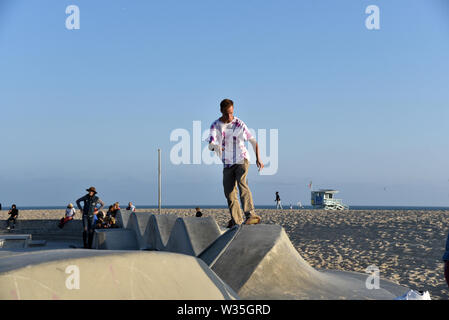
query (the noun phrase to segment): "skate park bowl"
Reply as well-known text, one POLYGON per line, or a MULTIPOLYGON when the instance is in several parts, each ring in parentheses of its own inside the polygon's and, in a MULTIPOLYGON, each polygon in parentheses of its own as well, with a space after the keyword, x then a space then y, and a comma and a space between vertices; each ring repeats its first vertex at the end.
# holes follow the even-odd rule
POLYGON ((0 300, 20 299, 31 300, 37 299, 52 300, 66 299, 77 300, 133 299, 181 300, 229 300, 238 299, 237 294, 211 271, 202 260, 191 256, 166 252, 129 251, 92 250, 74 249, 26 252, 22 251, 11 251, 0 254, 0 300))
POLYGON ((193 217, 181 218, 174 215, 157 215, 149 213, 132 213, 126 218, 128 230, 133 230, 139 243, 134 249, 152 250, 174 252, 199 257, 226 283, 243 299, 375 299, 388 300, 393 299, 407 292, 408 288, 396 284, 392 282, 381 279, 379 289, 368 289, 366 284, 369 274, 331 270, 319 271, 310 266, 293 246, 282 226, 261 224, 237 226, 223 233, 213 218, 197 218, 193 217))
POLYGON ((297 300, 301 299, 320 300, 362 299, 391 300, 406 293, 409 289, 381 278, 379 289, 368 289, 367 280, 370 274, 332 270, 316 270, 305 261, 294 247, 282 226, 272 224, 244 225, 222 231, 212 217, 183 217, 167 214, 138 213, 124 212, 116 217, 121 228, 94 230, 94 249, 66 249, 46 250, 42 248, 31 252, 29 248, 0 249, 0 299, 21 299, 82 299, 106 297, 113 299, 179 299, 242 299, 249 300, 282 299, 297 300), (78 265, 84 277, 81 284, 83 296, 76 290, 64 290, 64 280, 69 275, 64 272, 68 265, 78 265))

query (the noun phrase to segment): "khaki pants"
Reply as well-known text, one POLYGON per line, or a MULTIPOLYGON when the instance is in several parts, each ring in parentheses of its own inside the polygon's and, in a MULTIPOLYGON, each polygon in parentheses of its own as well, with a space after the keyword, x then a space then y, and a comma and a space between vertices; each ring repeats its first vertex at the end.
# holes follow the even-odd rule
POLYGON ((223 183, 225 196, 227 200, 231 216, 236 224, 243 224, 243 217, 237 195, 237 185, 240 193, 240 199, 246 218, 250 217, 255 215, 254 206, 251 192, 247 183, 247 177, 249 166, 249 161, 245 159, 244 164, 235 164, 228 168, 223 168, 223 183))

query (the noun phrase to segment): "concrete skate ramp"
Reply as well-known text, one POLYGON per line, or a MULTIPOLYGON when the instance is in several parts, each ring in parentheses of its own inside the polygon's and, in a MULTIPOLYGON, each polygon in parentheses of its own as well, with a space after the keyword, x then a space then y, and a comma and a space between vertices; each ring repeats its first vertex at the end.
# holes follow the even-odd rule
POLYGON ((118 212, 116 216, 116 217, 118 225, 122 228, 127 228, 131 215, 134 214, 132 211, 128 210, 120 210, 119 214, 118 212))
POLYGON ((139 245, 136 237, 136 233, 132 230, 124 229, 99 229, 95 230, 94 235, 93 244, 93 248, 97 249, 116 250, 139 250, 139 245))
POLYGON ((175 223, 168 242, 165 251, 180 253, 190 255, 197 256, 222 235, 221 231, 215 220, 211 217, 200 218, 194 217, 186 217, 182 218, 178 218, 175 223))
POLYGON ((126 228, 102 230, 95 233, 95 248, 101 249, 120 250, 147 250, 166 251, 190 255, 197 256, 214 241, 223 234, 216 222, 212 217, 199 218, 195 217, 181 217, 169 214, 157 215, 150 213, 138 212, 140 213, 131 213, 126 219, 126 228))
POLYGON ((191 256, 162 252, 132 251, 110 251, 71 249, 13 253, 0 256, 0 299, 75 299, 96 300, 129 299, 197 300, 212 299, 238 299, 237 294, 218 278, 201 260, 191 256))
POLYGON ((147 213, 132 213, 130 216, 127 228, 133 230, 135 233, 138 244, 139 249, 147 249, 147 245, 148 241, 149 233, 148 227, 151 216, 151 214, 147 213))
POLYGON ((169 214, 157 215, 153 214, 149 214, 150 218, 148 224, 147 233, 146 237, 147 241, 146 245, 147 249, 152 250, 165 251, 167 245, 172 231, 178 217, 179 216, 169 214))
POLYGON ((386 281, 381 281, 380 285, 381 289, 373 290, 366 289, 365 282, 368 276, 355 273, 334 271, 322 272, 315 270, 304 260, 293 246, 283 228, 277 225, 245 225, 238 227, 234 227, 222 236, 203 252, 199 257, 204 260, 215 273, 244 299, 393 299, 399 295, 405 293, 408 289, 386 281))

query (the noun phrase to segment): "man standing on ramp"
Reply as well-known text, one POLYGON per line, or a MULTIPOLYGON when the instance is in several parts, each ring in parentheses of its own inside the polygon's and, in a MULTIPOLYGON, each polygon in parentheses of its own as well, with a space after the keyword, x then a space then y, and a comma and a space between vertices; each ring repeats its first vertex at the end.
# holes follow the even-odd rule
POLYGON ((246 219, 244 224, 256 224, 260 223, 260 217, 255 214, 255 210, 251 192, 247 183, 247 177, 249 166, 249 155, 244 143, 245 141, 249 141, 253 146, 256 156, 256 163, 259 170, 263 169, 264 165, 260 160, 258 143, 249 131, 245 123, 233 115, 234 109, 233 101, 229 99, 224 99, 220 104, 221 117, 212 123, 210 128, 209 145, 209 149, 215 152, 221 158, 224 165, 223 174, 223 184, 224 190, 231 216, 228 226, 228 228, 244 223, 243 218, 237 195, 236 187, 238 186, 240 194, 240 199, 246 219))
POLYGON ((87 248, 91 249, 92 247, 93 234, 95 225, 94 224, 94 213, 97 208, 98 203, 100 206, 97 212, 101 211, 104 206, 104 202, 96 195, 97 193, 95 187, 91 187, 85 191, 89 192, 87 194, 76 201, 77 206, 80 210, 82 214, 83 228, 83 236, 84 248, 87 248), (84 202, 84 206, 81 208, 81 202, 84 202))

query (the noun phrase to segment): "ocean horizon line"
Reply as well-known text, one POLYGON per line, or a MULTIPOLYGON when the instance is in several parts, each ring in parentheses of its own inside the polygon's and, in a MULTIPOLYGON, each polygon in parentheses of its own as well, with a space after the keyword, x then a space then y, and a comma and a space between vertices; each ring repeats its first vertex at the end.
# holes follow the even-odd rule
MULTIPOLYGON (((449 206, 423 206, 391 205, 349 205, 349 210, 433 210, 437 211, 442 210, 449 210, 449 206)), ((227 205, 162 205, 161 209, 194 209, 199 206, 202 209, 227 209, 227 205)), ((34 205, 27 205, 21 206, 17 205, 19 210, 53 210, 64 209, 68 206, 55 205, 51 206, 47 205, 42 205, 38 206, 34 205)), ((158 205, 135 205, 137 209, 157 209, 158 205)), ((276 205, 256 205, 254 209, 276 209, 276 205)), ((291 204, 293 209, 314 209, 311 205, 307 205, 300 208, 296 205, 291 204)), ((290 209, 290 204, 282 206, 284 210, 290 209)), ((2 210, 8 210, 12 208, 9 206, 3 206, 2 210)), ((120 208, 125 209, 126 205, 120 208)))

